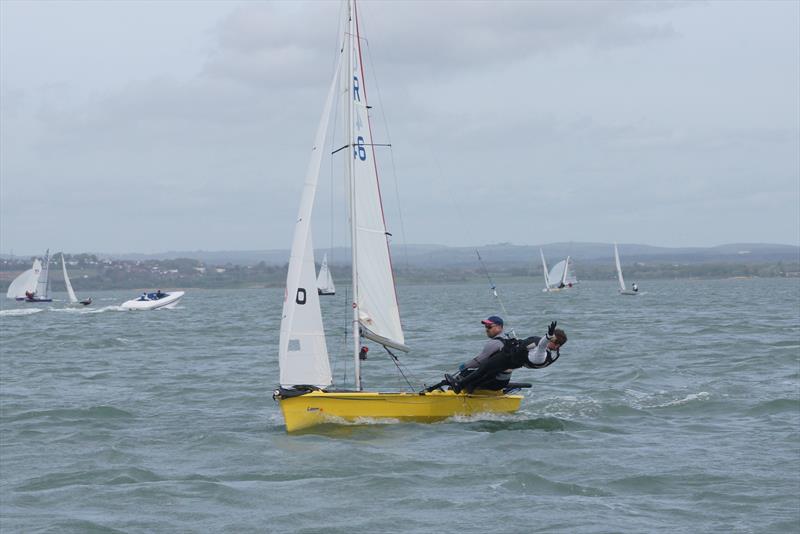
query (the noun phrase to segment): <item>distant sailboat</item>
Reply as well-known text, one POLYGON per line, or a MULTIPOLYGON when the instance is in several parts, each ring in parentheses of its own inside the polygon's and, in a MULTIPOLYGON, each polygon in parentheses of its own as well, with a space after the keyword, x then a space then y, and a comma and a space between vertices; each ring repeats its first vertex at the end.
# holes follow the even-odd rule
POLYGON ((10 285, 7 291, 7 298, 22 301, 26 300, 26 295, 33 294, 36 290, 40 274, 42 269, 42 265, 40 259, 34 259, 31 269, 26 270, 15 278, 10 285))
POLYGON ((317 289, 319 295, 335 295, 335 288, 331 273, 327 261, 327 254, 325 254, 323 258, 319 273, 317 280, 317 289))
POLYGON ((64 256, 62 252, 62 262, 63 276, 70 304, 76 304, 89 305, 92 301, 91 297, 79 301, 74 291, 69 278, 67 271, 64 256))
POLYGON ((569 255, 565 260, 559 261, 548 273, 546 262, 542 250, 540 250, 545 281, 545 287, 542 292, 557 292, 563 289, 572 288, 577 283, 577 279, 574 273, 573 263, 569 255))
POLYGON ((540 247, 540 254, 542 263, 545 286, 543 289, 543 292, 548 292, 551 286, 549 278, 548 270, 545 258, 542 250, 540 247))
POLYGON ((614 251, 616 270, 618 278, 619 286, 619 293, 623 295, 638 295, 638 286, 634 283, 631 290, 626 289, 626 286, 623 278, 619 256, 617 244, 614 242, 614 251))
POLYGON ((32 268, 18 275, 12 282, 7 291, 7 298, 12 298, 18 301, 31 302, 51 302, 52 300, 49 295, 49 248, 42 263, 37 259, 34 260, 32 268))
POLYGON ((377 343, 387 349, 408 351, 401 323, 389 253, 388 236, 383 214, 367 100, 362 50, 364 39, 360 32, 355 0, 348 0, 345 7, 339 61, 329 89, 324 109, 313 144, 295 225, 287 275, 285 299, 283 306, 278 355, 280 373, 279 388, 274 391, 273 398, 278 401, 289 432, 327 423, 359 421, 366 418, 399 421, 431 422, 458 415, 515 412, 519 407, 522 396, 499 391, 477 391, 470 393, 441 389, 405 392, 362 392, 361 361, 366 354, 361 338, 377 343), (324 147, 334 99, 338 94, 342 99, 345 134, 343 150, 334 151, 345 157, 352 259, 351 325, 354 390, 335 389, 328 353, 319 296, 315 290, 316 277, 311 227, 311 221, 324 147))

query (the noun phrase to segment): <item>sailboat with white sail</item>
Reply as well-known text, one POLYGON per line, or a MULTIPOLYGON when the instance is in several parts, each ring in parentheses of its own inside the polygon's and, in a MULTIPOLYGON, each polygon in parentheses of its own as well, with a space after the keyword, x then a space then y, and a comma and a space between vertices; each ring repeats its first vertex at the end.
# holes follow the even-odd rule
POLYGON ((74 291, 70 280, 67 272, 65 258, 62 252, 62 265, 63 275, 64 281, 68 295, 69 303, 72 304, 81 304, 85 306, 91 304, 92 300, 91 297, 81 300, 78 299, 74 291))
POLYGON ((317 280, 317 289, 319 295, 335 295, 335 286, 333 280, 327 261, 327 254, 324 254, 317 280))
POLYGON ((49 281, 49 266, 50 258, 48 249, 45 255, 44 260, 34 259, 31 269, 25 271, 15 278, 10 285, 7 291, 7 298, 30 303, 39 302, 52 302, 49 293, 50 286, 49 281))
POLYGON ((542 292, 555 292, 574 287, 577 283, 577 279, 574 273, 574 268, 572 260, 570 256, 554 265, 552 269, 548 272, 545 258, 541 248, 540 253, 541 257, 545 282, 545 286, 542 292))
POLYGON ((623 278, 620 260, 617 245, 618 244, 614 243, 614 253, 616 270, 619 284, 619 293, 622 295, 639 295, 638 286, 634 283, 631 289, 627 289, 623 278))
POLYGON ((306 175, 291 249, 279 341, 280 386, 272 395, 280 404, 288 432, 292 432, 328 422, 348 422, 370 419, 428 422, 440 420, 457 415, 492 412, 513 412, 519 408, 522 396, 496 391, 456 392, 442 389, 405 392, 367 392, 362 390, 361 373, 362 339, 381 345, 396 359, 391 350, 408 351, 401 323, 389 251, 388 237, 380 193, 362 60, 362 39, 355 0, 347 0, 339 59, 327 96, 322 117, 317 130, 306 175), (354 390, 338 390, 333 382, 316 281, 311 223, 322 158, 331 114, 337 94, 341 95, 345 132, 345 145, 334 152, 344 156, 347 186, 352 263, 351 328, 354 368, 354 390))

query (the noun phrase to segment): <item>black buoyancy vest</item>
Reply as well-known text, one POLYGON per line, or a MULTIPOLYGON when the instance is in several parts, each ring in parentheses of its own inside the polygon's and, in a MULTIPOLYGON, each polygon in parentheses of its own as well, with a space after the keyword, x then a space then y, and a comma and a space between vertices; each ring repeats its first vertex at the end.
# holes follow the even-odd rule
POLYGON ((538 336, 533 336, 522 340, 514 338, 502 339, 504 346, 500 353, 493 357, 501 356, 504 362, 507 362, 507 368, 516 369, 514 368, 525 367, 535 369, 540 369, 548 366, 557 360, 560 355, 557 351, 555 357, 548 349, 545 360, 542 364, 535 364, 529 361, 528 356, 528 347, 531 345, 537 345, 542 338, 538 336))

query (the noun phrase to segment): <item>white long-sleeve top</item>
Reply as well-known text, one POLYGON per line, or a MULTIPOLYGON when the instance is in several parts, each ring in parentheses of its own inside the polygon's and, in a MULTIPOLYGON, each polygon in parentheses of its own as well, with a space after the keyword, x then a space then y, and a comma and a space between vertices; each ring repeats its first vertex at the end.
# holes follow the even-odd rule
POLYGON ((537 365, 545 363, 547 355, 547 347, 549 340, 546 335, 540 338, 537 344, 528 345, 528 359, 532 364, 537 365))

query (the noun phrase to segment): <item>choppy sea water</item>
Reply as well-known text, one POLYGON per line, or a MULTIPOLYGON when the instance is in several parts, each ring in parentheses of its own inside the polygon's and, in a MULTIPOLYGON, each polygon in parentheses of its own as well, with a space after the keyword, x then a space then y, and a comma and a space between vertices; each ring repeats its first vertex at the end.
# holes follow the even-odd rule
MULTIPOLYGON (((800 280, 775 280, 645 281, 640 297, 619 297, 612 283, 586 282, 573 291, 543 295, 537 283, 500 285, 507 321, 521 335, 538 334, 555 318, 570 336, 561 359, 547 370, 517 370, 514 380, 534 382, 516 415, 476 416, 427 425, 368 421, 361 425, 327 426, 299 435, 287 435, 271 393, 277 382, 277 345, 283 290, 189 291, 177 309, 146 312, 124 312, 116 306, 134 294, 97 291, 90 309, 65 309, 63 303, 30 306, 3 301, 0 319, 0 532, 571 532, 797 532, 800 528, 800 280)), ((479 350, 485 338, 479 320, 501 310, 484 285, 400 285, 398 292, 410 354, 399 356, 414 386, 432 383, 479 350)), ((347 387, 350 355, 345 294, 323 301, 337 381, 347 387)), ((363 372, 367 389, 408 388, 386 355, 374 346, 363 372)))

